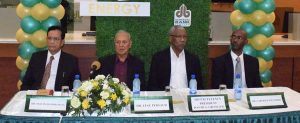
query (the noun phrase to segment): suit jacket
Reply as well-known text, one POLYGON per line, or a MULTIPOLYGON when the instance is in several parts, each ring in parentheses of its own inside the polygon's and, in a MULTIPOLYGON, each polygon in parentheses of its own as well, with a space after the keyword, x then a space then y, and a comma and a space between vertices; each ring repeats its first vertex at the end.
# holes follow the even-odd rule
MULTIPOLYGON (((134 74, 139 74, 139 78, 141 82, 141 90, 145 90, 145 75, 144 64, 141 60, 136 57, 135 57, 130 54, 128 54, 127 61, 127 80, 126 84, 132 91, 132 83, 134 78, 134 74)), ((95 71, 91 77, 91 78, 95 78, 96 75, 102 74, 106 76, 109 74, 110 75, 114 76, 114 72, 116 59, 117 58, 116 54, 112 54, 114 55, 111 55, 101 58, 98 59, 101 64, 101 66, 99 70, 95 71)))
MULTIPOLYGON (((170 82, 171 68, 171 61, 170 48, 167 48, 163 50, 154 54, 152 58, 151 64, 150 71, 148 86, 148 90, 153 91, 161 91, 165 90, 165 86, 169 86, 170 82)), ((187 75, 187 80, 190 80, 191 78, 191 74, 195 74, 197 82, 197 88, 199 89, 203 89, 202 73, 201 72, 200 60, 194 55, 193 55, 186 50, 184 50, 185 54, 186 69, 187 75)))
MULTIPOLYGON (((41 83, 45 69, 48 51, 46 50, 47 51, 42 51, 34 53, 31 58, 30 62, 25 75, 23 79, 23 83, 21 87, 21 90, 35 90, 40 89, 41 83)), ((77 58, 70 54, 64 53, 66 52, 61 51, 61 53, 59 61, 58 66, 55 83, 55 91, 59 91, 61 90, 61 86, 69 86, 69 90, 73 88, 73 83, 75 75, 78 74, 80 75, 77 58)))
MULTIPOLYGON (((218 86, 221 84, 226 84, 227 86, 227 88, 233 88, 233 77, 234 71, 232 59, 230 52, 216 58, 213 60, 212 71, 212 88, 216 89, 220 87, 218 86)), ((259 69, 259 65, 258 60, 254 57, 244 54, 243 53, 244 61, 245 75, 247 87, 249 88, 258 87, 262 87, 261 81, 260 80, 259 69)))

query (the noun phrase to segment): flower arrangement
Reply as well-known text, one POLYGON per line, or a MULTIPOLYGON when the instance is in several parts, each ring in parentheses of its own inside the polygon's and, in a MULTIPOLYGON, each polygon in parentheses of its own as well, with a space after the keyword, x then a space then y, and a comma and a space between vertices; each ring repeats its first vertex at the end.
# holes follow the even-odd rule
POLYGON ((113 78, 110 76, 98 75, 93 79, 85 81, 82 84, 74 93, 71 99, 71 101, 69 113, 73 116, 79 116, 83 115, 84 117, 85 113, 86 112, 90 115, 95 112, 96 112, 98 116, 104 114, 108 112, 116 113, 121 112, 122 109, 130 103, 131 96, 131 92, 124 82, 119 82, 119 78, 113 78))

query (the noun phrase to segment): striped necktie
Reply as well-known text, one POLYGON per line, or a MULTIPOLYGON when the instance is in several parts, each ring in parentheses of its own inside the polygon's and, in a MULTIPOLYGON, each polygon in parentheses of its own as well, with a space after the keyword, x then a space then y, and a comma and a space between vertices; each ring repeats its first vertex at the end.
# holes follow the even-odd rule
POLYGON ((52 61, 54 60, 54 56, 52 56, 51 55, 50 60, 47 65, 46 64, 45 70, 41 84, 41 89, 45 89, 49 78, 50 77, 51 69, 52 61))

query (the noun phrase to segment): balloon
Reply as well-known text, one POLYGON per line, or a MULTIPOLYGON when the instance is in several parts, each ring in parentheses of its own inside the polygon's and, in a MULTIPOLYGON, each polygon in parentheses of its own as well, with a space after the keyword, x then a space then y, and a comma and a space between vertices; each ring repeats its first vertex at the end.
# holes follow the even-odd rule
POLYGON ((24 6, 28 7, 32 7, 41 1, 39 0, 21 0, 21 2, 24 6))
POLYGON ((21 21, 21 27, 23 31, 29 34, 31 34, 36 31, 40 29, 40 22, 36 20, 30 16, 28 16, 24 17, 21 21))
POLYGON ((266 83, 262 83, 263 87, 272 87, 272 81, 270 81, 266 83))
POLYGON ((263 51, 259 51, 259 56, 265 59, 265 61, 269 61, 273 59, 275 56, 275 51, 273 47, 271 46, 268 47, 264 50, 263 51))
POLYGON ((50 9, 48 7, 41 3, 40 3, 36 5, 31 9, 31 15, 37 20, 42 21, 46 19, 50 16, 50 9))
POLYGON ((264 0, 255 0, 253 1, 259 3, 263 1, 264 0))
POLYGON ((243 47, 243 52, 248 55, 255 57, 257 56, 256 50, 250 45, 248 44, 243 47))
POLYGON ((30 35, 26 33, 25 33, 20 27, 16 33, 16 40, 20 43, 24 42, 25 41, 29 41, 31 36, 32 35, 30 35))
POLYGON ((275 4, 273 0, 263 0, 265 1, 259 4, 258 5, 258 9, 265 11, 264 12, 269 14, 270 13, 274 11, 275 9, 275 4))
POLYGON ((37 49, 30 43, 32 42, 27 41, 25 42, 23 42, 20 46, 19 44, 18 52, 19 56, 23 58, 24 59, 30 59, 32 54, 33 53, 37 51, 37 49))
POLYGON ((23 79, 26 73, 27 69, 25 69, 21 71, 20 74, 20 80, 24 81, 23 80, 23 79))
POLYGON ((270 70, 266 70, 266 71, 260 74, 261 80, 263 83, 267 83, 267 82, 271 81, 272 72, 270 70))
POLYGON ((47 43, 46 39, 47 37, 47 33, 43 30, 39 30, 35 32, 34 33, 31 38, 31 42, 34 46, 38 48, 42 48, 46 47, 47 43))
POLYGON ((246 14, 250 14, 251 13, 255 10, 256 10, 256 3, 251 0, 242 0, 241 2, 240 0, 238 7, 242 13, 246 14))
POLYGON ((21 90, 22 81, 20 79, 17 83, 17 86, 18 90, 21 90))
POLYGON ((275 13, 273 12, 271 13, 266 15, 266 18, 267 22, 273 23, 275 20, 275 13))
POLYGON ((252 24, 249 22, 245 22, 247 23, 242 24, 240 28, 241 29, 245 31, 246 33, 247 31, 247 36, 248 38, 252 38, 257 32, 256 31, 256 27, 252 24))
POLYGON ((234 5, 233 5, 235 10, 238 10, 239 8, 238 9, 239 1, 236 0, 234 3, 234 5))
POLYGON ((262 58, 261 57, 257 57, 257 58, 259 62, 259 72, 262 73, 267 70, 267 65, 266 61, 262 58))
POLYGON ((247 21, 246 15, 245 17, 244 14, 243 14, 238 10, 236 10, 232 12, 230 16, 230 20, 233 25, 235 26, 239 26, 245 22, 246 21, 247 21))
POLYGON ((22 59, 19 55, 16 60, 16 65, 19 70, 22 70, 27 69, 29 61, 25 59, 22 59))
POLYGON ((273 65, 273 60, 271 60, 267 62, 267 69, 271 69, 273 65))
POLYGON ((260 10, 257 10, 250 15, 251 19, 251 23, 252 23, 256 26, 260 26, 266 23, 267 19, 266 21, 266 13, 260 10))
POLYGON ((60 20, 64 17, 65 11, 64 7, 61 5, 59 5, 59 6, 53 9, 52 9, 50 13, 51 13, 51 16, 53 16, 57 18, 59 20, 60 20))
POLYGON ((259 28, 259 32, 263 34, 268 37, 272 36, 275 31, 275 29, 272 23, 269 22, 265 24, 259 28))
POLYGON ((47 31, 49 27, 57 25, 60 25, 59 19, 58 21, 57 18, 50 16, 49 18, 43 21, 42 22, 42 29, 45 31, 47 31))
POLYGON ((257 50, 262 50, 264 49, 269 45, 268 38, 261 34, 258 34, 253 37, 254 38, 249 39, 249 43, 257 50))
POLYGON ((16 12, 17 16, 21 19, 26 16, 30 15, 30 8, 24 7, 24 5, 20 3, 20 5, 19 3, 17 7, 16 8, 16 12))
POLYGON ((59 6, 62 0, 42 0, 41 2, 48 6, 50 8, 54 8, 58 6, 58 4, 59 6))

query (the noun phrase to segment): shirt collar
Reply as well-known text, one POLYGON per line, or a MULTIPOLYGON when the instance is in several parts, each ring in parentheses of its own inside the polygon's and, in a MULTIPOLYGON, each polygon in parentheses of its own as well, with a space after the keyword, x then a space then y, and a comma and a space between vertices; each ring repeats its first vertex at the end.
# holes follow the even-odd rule
POLYGON ((181 53, 179 53, 179 57, 177 57, 177 56, 173 49, 172 48, 171 46, 170 49, 171 56, 174 56, 176 58, 185 57, 185 53, 183 49, 181 53))
POLYGON ((240 57, 240 59, 243 59, 243 51, 240 56, 237 56, 233 51, 229 52, 231 53, 231 56, 233 60, 236 60, 237 57, 240 57))
POLYGON ((48 57, 54 56, 54 60, 55 59, 59 58, 61 54, 61 50, 60 50, 55 54, 53 55, 48 51, 47 57, 50 58, 48 57))

